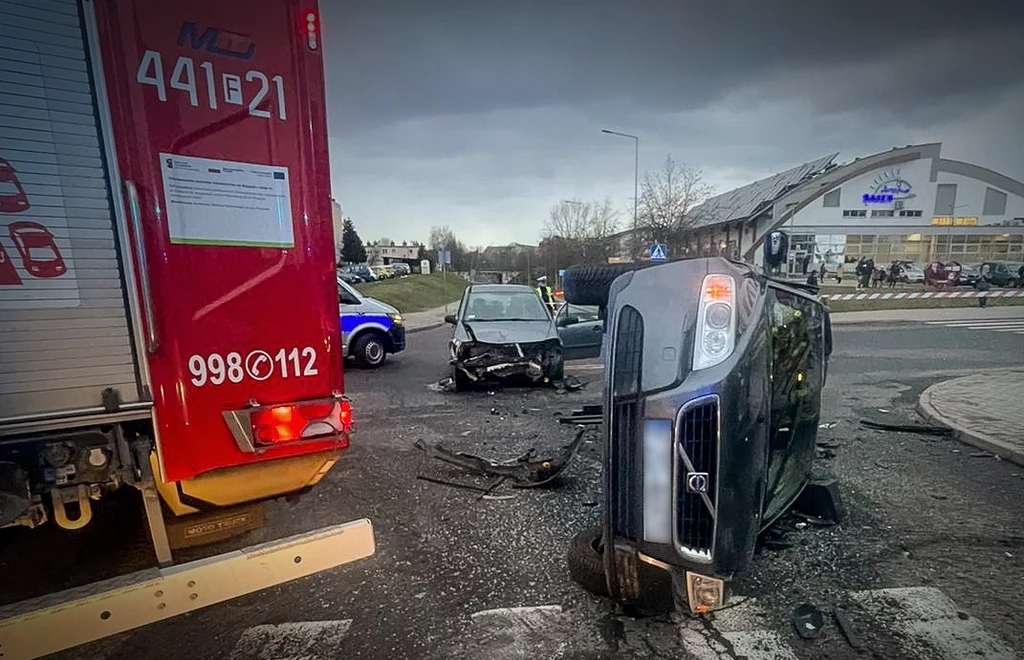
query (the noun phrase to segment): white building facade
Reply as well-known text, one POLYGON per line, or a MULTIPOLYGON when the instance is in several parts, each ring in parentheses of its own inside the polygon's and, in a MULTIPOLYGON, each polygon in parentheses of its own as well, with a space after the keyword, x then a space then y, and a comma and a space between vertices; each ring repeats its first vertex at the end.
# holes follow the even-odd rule
POLYGON ((941 143, 903 147, 837 166, 786 193, 774 202, 771 212, 755 220, 754 241, 743 246, 746 257, 759 261, 760 241, 769 229, 779 228, 790 234, 790 273, 803 271, 804 265, 825 263, 830 271, 840 263, 852 263, 863 257, 871 257, 878 264, 901 260, 923 263, 934 260, 976 264, 991 261, 1024 262, 1024 183, 976 165, 940 158, 941 143))

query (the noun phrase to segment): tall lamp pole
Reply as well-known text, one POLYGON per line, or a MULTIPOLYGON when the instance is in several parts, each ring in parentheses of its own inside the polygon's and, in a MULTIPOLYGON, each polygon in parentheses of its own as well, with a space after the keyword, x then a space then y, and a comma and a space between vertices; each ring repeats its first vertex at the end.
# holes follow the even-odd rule
POLYGON ((607 129, 602 129, 602 133, 628 138, 634 140, 635 152, 634 185, 634 207, 633 211, 632 252, 635 253, 637 248, 637 215, 638 193, 638 153, 639 137, 635 135, 619 132, 607 129))

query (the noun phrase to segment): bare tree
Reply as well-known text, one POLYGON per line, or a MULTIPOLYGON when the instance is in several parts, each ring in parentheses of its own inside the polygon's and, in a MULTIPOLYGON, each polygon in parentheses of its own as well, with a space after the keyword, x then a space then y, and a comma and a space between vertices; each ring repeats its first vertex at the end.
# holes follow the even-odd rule
POLYGON ((563 200, 552 206, 545 224, 545 237, 559 237, 571 241, 578 241, 585 240, 588 236, 589 229, 590 205, 577 199, 563 200))
POLYGON ((602 203, 595 202, 590 205, 590 213, 587 236, 590 240, 603 241, 607 239, 618 231, 619 225, 620 212, 614 209, 611 197, 606 197, 602 203))
POLYGON ((428 244, 431 250, 445 249, 453 243, 457 242, 455 235, 449 226, 445 225, 443 226, 435 226, 431 227, 429 235, 428 244))
POLYGON ((577 199, 563 200, 552 207, 544 228, 543 250, 549 259, 563 267, 574 263, 596 263, 605 260, 610 247, 609 237, 616 232, 620 214, 614 207, 610 198, 606 198, 603 202, 583 202, 577 199))
POLYGON ((653 242, 676 243, 680 238, 680 234, 695 222, 694 209, 708 199, 713 193, 713 186, 704 181, 702 169, 683 163, 678 163, 668 154, 661 170, 645 173, 642 180, 637 215, 637 224, 644 238, 653 242))
POLYGON ((583 242, 604 240, 616 231, 618 226, 619 212, 614 209, 610 198, 606 198, 603 202, 583 202, 577 199, 563 200, 552 207, 545 225, 545 238, 560 237, 566 240, 583 242))

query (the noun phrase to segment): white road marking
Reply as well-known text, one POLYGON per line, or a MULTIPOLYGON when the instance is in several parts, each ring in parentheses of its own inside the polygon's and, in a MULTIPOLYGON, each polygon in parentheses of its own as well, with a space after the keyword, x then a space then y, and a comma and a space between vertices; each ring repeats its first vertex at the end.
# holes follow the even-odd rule
POLYGON ((521 607, 505 607, 479 611, 471 614, 471 619, 475 621, 486 618, 501 617, 522 619, 529 616, 535 616, 535 618, 542 618, 547 615, 558 614, 562 614, 562 606, 556 605, 529 606, 521 607))
POLYGON ((977 321, 929 321, 925 323, 929 325, 971 330, 980 330, 994 332, 1008 332, 1018 334, 1024 334, 1024 320, 979 320, 977 321))
POLYGON ((337 620, 333 621, 315 621, 286 623, 273 625, 259 625, 246 629, 241 635, 230 656, 231 660, 327 660, 343 656, 341 644, 350 629, 352 620, 337 620))
POLYGON ((723 635, 731 644, 734 655, 729 657, 743 657, 749 660, 800 660, 792 649, 778 632, 766 630, 755 630, 745 632, 727 633, 723 635))
POLYGON ((939 589, 927 587, 909 587, 856 592, 849 595, 862 604, 867 613, 875 618, 875 623, 898 634, 903 644, 899 657, 928 658, 938 660, 958 660, 964 658, 979 660, 1012 660, 1017 657, 1013 649, 1004 641, 988 632, 977 619, 960 610, 954 602, 939 589))
POLYGON ((464 646, 445 656, 454 660, 532 660, 540 657, 554 659, 570 657, 572 652, 598 652, 604 648, 604 641, 595 633, 580 635, 581 623, 563 611, 561 605, 542 605, 526 607, 505 607, 486 610, 471 614, 472 630, 464 646))
POLYGON ((680 620, 680 642, 688 654, 699 660, 727 660, 737 657, 745 657, 749 660, 799 660, 792 649, 779 632, 768 629, 766 614, 753 597, 742 601, 739 596, 729 608, 710 615, 710 627, 719 634, 712 633, 701 619, 686 617, 680 620))

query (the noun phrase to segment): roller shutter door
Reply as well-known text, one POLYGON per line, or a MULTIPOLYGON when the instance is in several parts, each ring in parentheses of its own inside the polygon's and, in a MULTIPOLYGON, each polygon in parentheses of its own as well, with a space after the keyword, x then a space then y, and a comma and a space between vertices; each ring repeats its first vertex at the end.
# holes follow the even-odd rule
POLYGON ((93 86, 78 6, 74 0, 0 0, 0 325, 0 418, 99 406, 104 388, 115 388, 125 403, 140 399, 109 185, 98 125, 93 86))

